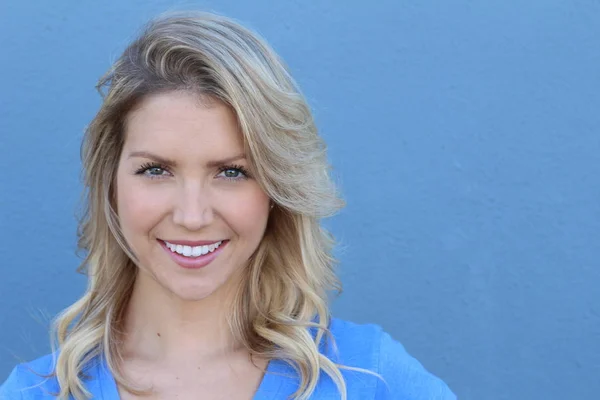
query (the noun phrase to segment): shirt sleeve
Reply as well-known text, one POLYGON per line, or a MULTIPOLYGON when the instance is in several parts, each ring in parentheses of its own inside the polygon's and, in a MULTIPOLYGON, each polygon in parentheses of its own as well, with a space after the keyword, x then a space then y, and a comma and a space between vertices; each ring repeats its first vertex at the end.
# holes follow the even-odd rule
POLYGON ((19 372, 19 368, 15 367, 4 383, 0 387, 0 400, 23 400, 22 390, 23 386, 20 380, 19 372))
POLYGON ((408 354, 402 344, 392 339, 389 334, 382 332, 379 357, 379 373, 383 379, 378 379, 376 400, 456 400, 456 396, 442 380, 430 373, 414 358, 408 354))

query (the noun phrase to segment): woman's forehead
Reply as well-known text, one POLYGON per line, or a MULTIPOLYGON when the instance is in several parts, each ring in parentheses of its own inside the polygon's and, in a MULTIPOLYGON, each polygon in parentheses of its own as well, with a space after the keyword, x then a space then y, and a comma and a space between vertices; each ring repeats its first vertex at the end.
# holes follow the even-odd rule
POLYGON ((192 147, 196 146, 205 147, 210 146, 243 147, 243 140, 235 113, 227 106, 219 102, 215 102, 209 105, 198 103, 193 95, 176 93, 166 93, 147 97, 135 110, 128 115, 125 131, 127 142, 132 145, 146 145, 153 141, 157 146, 169 146, 169 144, 178 144, 185 147, 192 147))

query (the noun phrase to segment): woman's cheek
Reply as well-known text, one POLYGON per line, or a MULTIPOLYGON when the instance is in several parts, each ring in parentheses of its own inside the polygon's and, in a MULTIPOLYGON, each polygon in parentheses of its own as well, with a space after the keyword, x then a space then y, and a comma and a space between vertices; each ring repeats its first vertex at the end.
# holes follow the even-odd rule
POLYGON ((127 224, 132 228, 137 228, 142 227, 150 221, 153 215, 157 213, 161 207, 160 204, 162 195, 156 189, 141 184, 132 179, 123 181, 119 188, 119 213, 123 223, 127 224))

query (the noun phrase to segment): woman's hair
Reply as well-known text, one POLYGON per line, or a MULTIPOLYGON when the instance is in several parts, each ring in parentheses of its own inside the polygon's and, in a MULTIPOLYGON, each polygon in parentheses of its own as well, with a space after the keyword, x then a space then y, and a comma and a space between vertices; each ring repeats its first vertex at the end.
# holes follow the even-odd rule
POLYGON ((137 273, 136 258, 123 237, 115 204, 115 177, 125 137, 127 115, 145 96, 173 91, 191 92, 205 100, 223 102, 235 112, 254 176, 276 206, 272 211, 264 238, 251 258, 243 285, 236 294, 234 306, 228 318, 233 333, 254 356, 287 360, 300 374, 301 384, 294 397, 307 400, 315 389, 321 370, 329 375, 337 385, 342 397, 346 398, 346 386, 338 365, 320 353, 319 348, 329 337, 328 291, 340 288, 334 272, 333 239, 320 225, 320 218, 334 214, 343 205, 329 176, 325 146, 318 134, 309 107, 280 58, 261 38, 228 18, 206 13, 188 13, 164 16, 149 23, 138 38, 130 44, 97 85, 104 99, 100 109, 87 129, 82 148, 84 191, 84 207, 78 227, 78 247, 86 253, 81 267, 89 276, 87 291, 81 298, 57 317, 54 327, 59 352, 55 371, 60 387, 59 397, 89 398, 83 380, 87 363, 98 357, 104 357, 116 380, 132 392, 141 394, 145 390, 129 383, 120 367, 120 347, 123 318, 137 273))

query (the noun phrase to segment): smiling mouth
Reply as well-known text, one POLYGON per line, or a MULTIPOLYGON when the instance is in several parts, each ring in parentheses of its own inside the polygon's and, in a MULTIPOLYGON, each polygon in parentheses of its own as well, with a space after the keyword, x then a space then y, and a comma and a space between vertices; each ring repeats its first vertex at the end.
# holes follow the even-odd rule
POLYGON ((177 245, 163 240, 157 239, 160 245, 168 255, 176 264, 185 269, 200 269, 207 266, 221 254, 227 246, 230 240, 224 240, 201 246, 195 246, 177 245))
POLYGON ((166 247, 172 252, 185 257, 194 258, 200 257, 214 252, 225 242, 222 240, 207 245, 195 246, 182 245, 170 243, 167 241, 163 241, 166 247))

